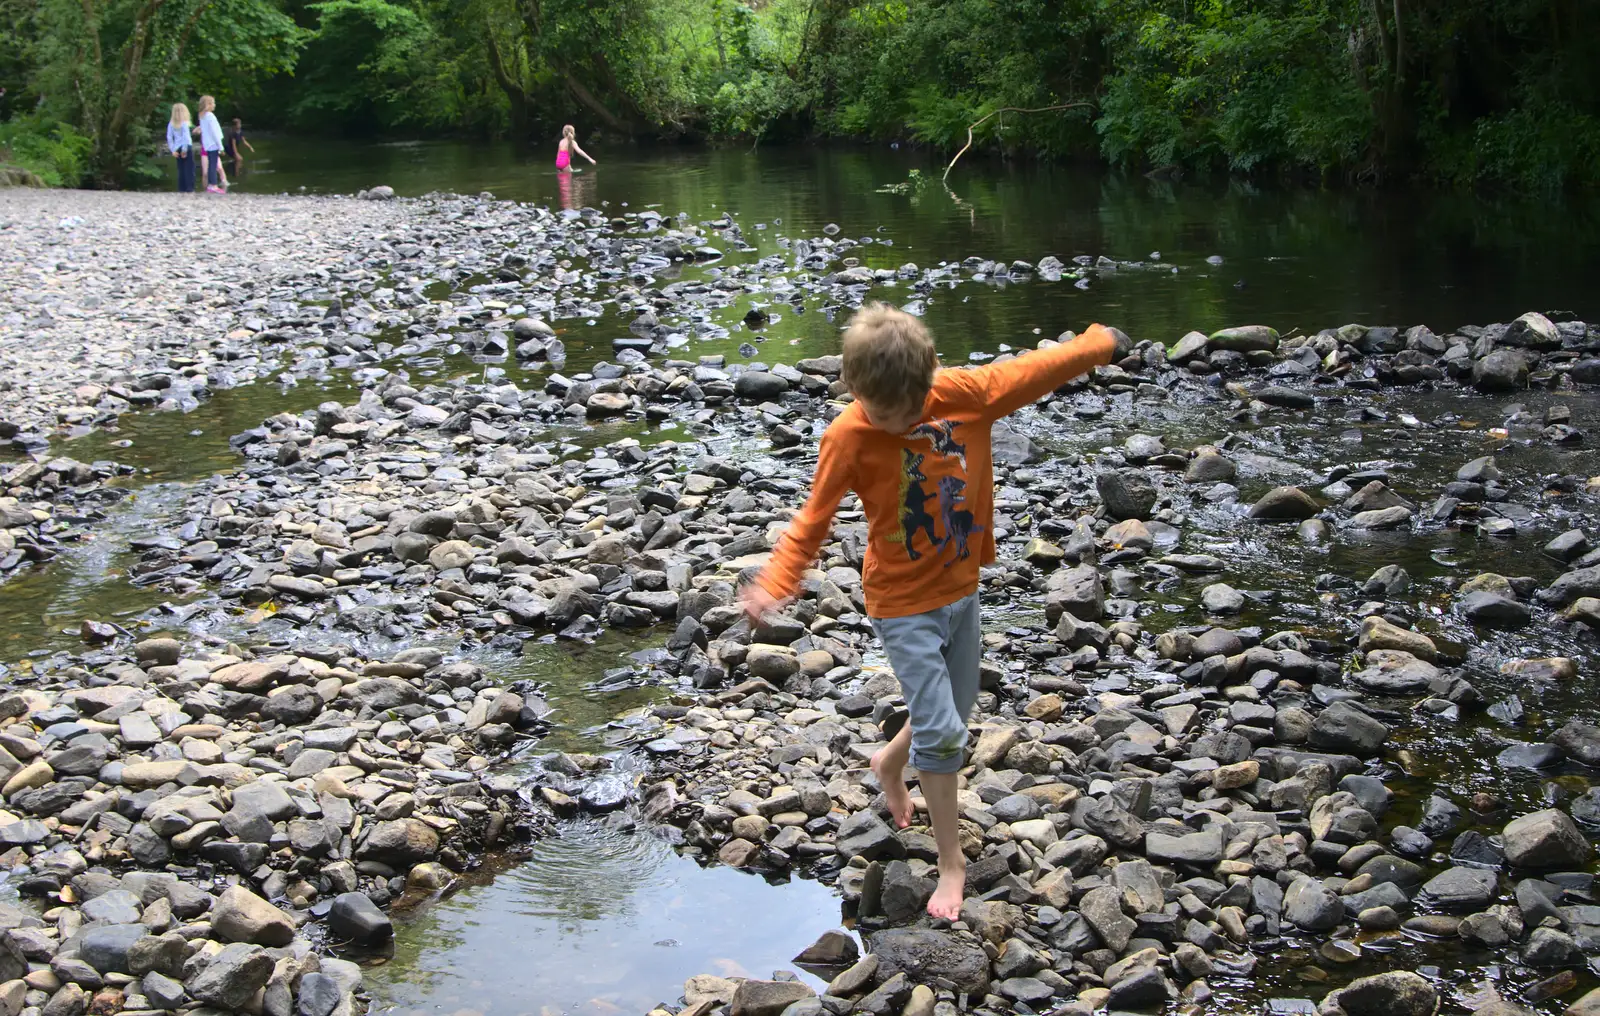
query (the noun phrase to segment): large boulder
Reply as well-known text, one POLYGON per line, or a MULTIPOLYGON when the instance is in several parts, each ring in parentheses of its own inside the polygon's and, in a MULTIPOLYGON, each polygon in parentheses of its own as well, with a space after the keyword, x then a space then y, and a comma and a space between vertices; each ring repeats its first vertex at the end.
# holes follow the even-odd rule
POLYGON ((377 823, 358 852, 359 857, 399 867, 407 867, 417 862, 431 859, 439 850, 439 835, 424 822, 411 817, 377 823))
POLYGON ((288 945, 294 938, 295 925, 289 916, 271 903, 239 885, 224 891, 218 898, 211 911, 212 928, 218 938, 224 941, 249 943, 275 947, 288 945))
POLYGON ((881 980, 886 980, 900 972, 916 983, 931 983, 940 978, 948 980, 957 991, 981 998, 990 986, 990 965, 988 957, 982 948, 946 932, 913 928, 898 928, 879 932, 871 936, 868 943, 870 952, 878 957, 878 972, 881 980))
POLYGON ((1567 722, 1552 735, 1551 740, 1568 758, 1591 767, 1600 768, 1600 727, 1595 724, 1576 719, 1567 722))
POLYGON ((793 1004, 815 996, 815 992, 808 986, 798 981, 777 981, 748 979, 739 983, 734 992, 731 1005, 731 1016, 780 1016, 793 1004))
POLYGON ((1317 716, 1312 725, 1309 743, 1314 748, 1330 751, 1345 752, 1366 758, 1378 753, 1388 738, 1390 728, 1348 701, 1339 701, 1330 706, 1317 716))
POLYGON ((227 1010, 241 1010, 266 983, 274 970, 274 961, 262 947, 245 943, 235 943, 225 947, 212 958, 199 973, 186 982, 185 987, 193 998, 227 1010))
POLYGON ((1211 349, 1241 352, 1277 350, 1280 335, 1277 330, 1263 325, 1246 325, 1219 330, 1208 336, 1208 345, 1211 349))
POLYGON ((1556 579, 1551 585, 1539 591, 1536 595, 1541 602, 1553 607, 1563 607, 1585 597, 1600 597, 1600 564, 1569 571, 1556 579))
POLYGON ((1280 486, 1270 491, 1254 504, 1250 510, 1249 518, 1260 521, 1299 521, 1311 518, 1322 509, 1306 492, 1295 486, 1280 486))
POLYGON ((1147 474, 1137 468, 1101 471, 1096 477, 1096 487, 1107 515, 1114 520, 1136 519, 1145 520, 1152 516, 1157 499, 1157 491, 1147 474))
POLYGON ((1409 971, 1392 971, 1356 979, 1346 986, 1326 996, 1319 1007, 1319 1012, 1325 1016, 1341 1012, 1349 1016, 1433 1016, 1438 1004, 1438 995, 1433 985, 1419 974, 1409 971))
POLYGON ((1592 847, 1583 834, 1566 814, 1556 809, 1545 809, 1513 820, 1505 826, 1502 835, 1506 857, 1514 865, 1531 868, 1580 868, 1588 863, 1593 853, 1592 847))
POLYGON ((1052 572, 1047 580, 1046 591, 1046 615, 1050 623, 1055 624, 1063 614, 1070 614, 1081 621, 1097 621, 1105 615, 1105 596, 1103 580, 1097 568, 1089 563, 1052 572))
POLYGON ((1513 350, 1495 350, 1473 364, 1472 383, 1480 392, 1491 393, 1517 391, 1527 387, 1529 371, 1527 355, 1513 350))

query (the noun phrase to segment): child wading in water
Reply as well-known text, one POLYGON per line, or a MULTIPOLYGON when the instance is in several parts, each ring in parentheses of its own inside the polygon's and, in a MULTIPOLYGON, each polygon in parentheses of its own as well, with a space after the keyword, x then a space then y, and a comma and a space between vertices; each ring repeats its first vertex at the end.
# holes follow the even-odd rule
POLYGON ((241 177, 244 158, 242 149, 247 148, 254 154, 254 148, 245 137, 242 128, 242 121, 238 118, 233 118, 230 130, 225 134, 224 147, 227 156, 232 165, 235 181, 241 177))
POLYGON ((926 909, 935 918, 957 920, 964 896, 965 862, 958 835, 957 774, 966 761, 967 720, 979 690, 981 643, 978 590, 980 567, 995 560, 990 432, 994 422, 1112 357, 1117 341, 1111 330, 1097 324, 1073 341, 975 369, 939 369, 933 340, 918 318, 876 303, 856 313, 843 337, 841 378, 855 398, 822 435, 812 493, 761 571, 742 591, 743 604, 753 621, 790 599, 817 553, 845 492, 856 491, 870 525, 863 577, 867 611, 906 699, 910 720, 870 761, 897 827, 909 827, 914 807, 902 773, 908 761, 916 770, 937 843, 939 880, 926 909))
POLYGON ((179 193, 192 193, 195 188, 195 161, 192 148, 190 112, 184 103, 175 103, 172 108, 166 139, 169 150, 175 159, 177 170, 177 185, 179 193))
POLYGON ((596 161, 585 152, 581 148, 576 141, 575 128, 571 125, 564 125, 563 130, 563 135, 558 144, 558 150, 556 158, 556 166, 559 171, 571 171, 571 154, 575 152, 589 161, 591 165, 597 165, 596 161))

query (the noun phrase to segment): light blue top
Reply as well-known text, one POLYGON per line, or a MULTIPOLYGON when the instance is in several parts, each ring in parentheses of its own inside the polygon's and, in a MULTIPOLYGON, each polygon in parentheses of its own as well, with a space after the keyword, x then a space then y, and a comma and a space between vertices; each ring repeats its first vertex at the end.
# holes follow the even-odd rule
POLYGON ((175 155, 181 151, 189 149, 191 145, 190 127, 187 123, 180 125, 174 125, 169 122, 167 126, 167 144, 171 152, 175 155))
POLYGON ((218 120, 213 112, 208 111, 200 114, 199 122, 202 146, 206 152, 219 151, 223 148, 223 133, 218 120))

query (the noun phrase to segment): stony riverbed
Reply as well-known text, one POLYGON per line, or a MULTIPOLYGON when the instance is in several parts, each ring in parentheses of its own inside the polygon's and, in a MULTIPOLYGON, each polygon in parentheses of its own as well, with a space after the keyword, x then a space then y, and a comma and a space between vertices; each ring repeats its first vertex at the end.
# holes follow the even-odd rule
POLYGON ((70 437, 146 411, 185 410, 238 383, 344 377, 348 396, 245 421, 230 437, 234 463, 143 515, 123 581, 173 598, 154 613, 81 619, 82 648, 12 659, 0 708, 1 837, 21 900, 3 912, 0 1005, 26 1016, 206 1008, 320 1016, 365 1006, 356 963, 393 935, 385 908, 446 891, 488 851, 534 841, 574 814, 647 824, 692 858, 757 872, 804 871, 838 887, 853 934, 828 935, 802 958, 810 977, 693 978, 665 1012, 742 1014, 1040 1012, 1216 1006, 1376 1014, 1600 1008, 1588 960, 1600 947, 1592 839, 1600 820, 1593 670, 1600 615, 1600 551, 1590 544, 1600 471, 1589 437, 1600 379, 1600 328, 1541 312, 1452 332, 1352 325, 1288 337, 1264 326, 1128 339, 1114 364, 1064 388, 996 433, 998 563, 984 571, 987 663, 961 805, 971 898, 953 927, 921 917, 933 847, 924 827, 892 831, 866 762, 899 704, 861 613, 862 517, 850 501, 789 616, 751 630, 733 601, 739 574, 759 563, 804 495, 816 440, 839 401, 836 356, 761 363, 760 331, 778 313, 844 314, 868 294, 908 304, 976 285, 1069 285, 1140 264, 980 261, 870 269, 843 229, 753 245, 733 218, 694 224, 648 211, 559 213, 489 198, 261 199, 204 205, 238 252, 204 267, 149 241, 181 198, 0 194, 0 239, 14 249, 0 315, 0 434, 20 455, 0 477, 0 578, 39 574, 64 547, 93 542, 131 489, 126 465, 72 459, 70 437), (659 689, 660 700, 614 722, 609 755, 541 751, 551 717, 542 683, 502 680, 479 659, 621 629, 653 633, 602 685, 659 689), (739 339, 738 354, 700 355, 696 341, 739 339), (579 343, 570 324, 611 323, 579 343))

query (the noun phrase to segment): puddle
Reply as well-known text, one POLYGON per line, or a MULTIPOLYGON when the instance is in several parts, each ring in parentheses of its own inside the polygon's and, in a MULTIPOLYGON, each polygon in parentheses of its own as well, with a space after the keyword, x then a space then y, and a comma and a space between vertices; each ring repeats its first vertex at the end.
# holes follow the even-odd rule
POLYGON ((366 972, 375 1015, 414 1016, 440 1013, 489 1016, 610 1016, 640 1013, 680 997, 685 979, 698 974, 769 977, 776 969, 792 970, 820 990, 823 983, 796 969, 790 960, 824 931, 839 926, 839 903, 828 886, 800 879, 779 886, 725 866, 705 869, 647 833, 626 833, 603 822, 584 820, 565 824, 558 835, 535 845, 527 861, 397 917, 395 958, 366 972))

